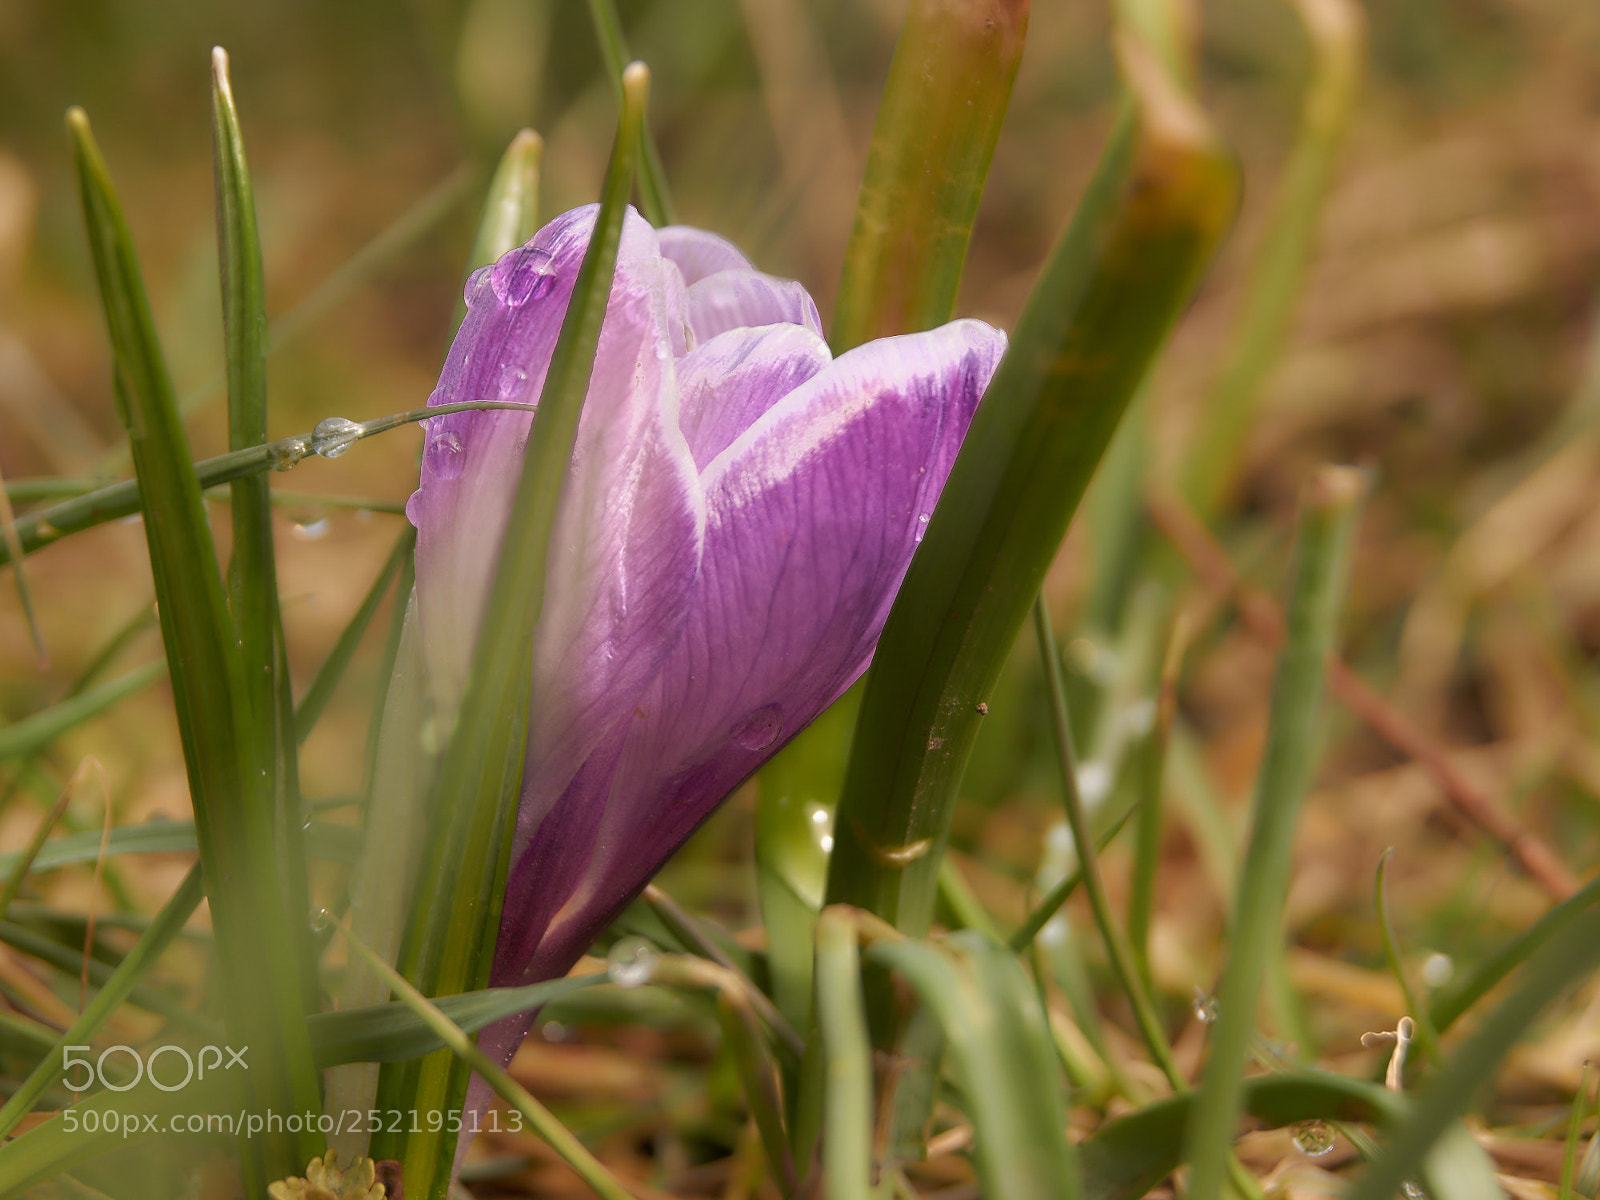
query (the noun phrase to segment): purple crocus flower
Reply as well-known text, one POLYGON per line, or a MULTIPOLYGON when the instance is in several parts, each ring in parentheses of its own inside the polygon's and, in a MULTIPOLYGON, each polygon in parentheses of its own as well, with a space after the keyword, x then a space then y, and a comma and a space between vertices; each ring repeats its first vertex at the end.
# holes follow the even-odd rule
MULTIPOLYGON (((727 794, 861 676, 976 406, 1006 347, 1004 334, 976 320, 869 344, 832 359, 812 300, 799 284, 758 273, 730 242, 683 226, 658 230, 628 211, 598 353, 549 552, 547 591, 532 664, 533 696, 522 797, 493 975, 498 986, 564 975, 595 937, 727 794)), ((447 712, 458 702, 532 419, 525 411, 459 413, 430 421, 419 487, 406 509, 417 530, 417 602, 432 684, 447 712)), ((430 402, 537 399, 597 210, 593 205, 564 214, 467 283, 468 312, 430 402)), ((479 1039, 486 1051, 509 1055, 523 1030, 516 1021, 479 1039)))

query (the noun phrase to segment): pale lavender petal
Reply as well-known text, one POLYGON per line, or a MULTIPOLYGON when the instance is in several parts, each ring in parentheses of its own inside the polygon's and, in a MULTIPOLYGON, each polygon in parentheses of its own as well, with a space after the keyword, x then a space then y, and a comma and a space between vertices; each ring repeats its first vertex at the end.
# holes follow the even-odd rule
POLYGON ((714 233, 687 226, 667 226, 658 230, 657 235, 662 255, 678 267, 686 284, 692 284, 707 276, 728 270, 754 270, 754 266, 733 243, 714 233))
MULTIPOLYGON (((704 516, 702 491, 688 446, 679 430, 671 332, 671 284, 648 223, 629 211, 590 387, 549 550, 546 600, 535 640, 533 695, 523 813, 539 814, 558 796, 659 664, 680 630, 698 565, 704 516)), ((419 489, 407 507, 418 530, 418 601, 433 688, 445 713, 452 713, 460 695, 524 453, 531 415, 505 411, 460 414, 432 421, 419 489)), ((431 403, 483 397, 536 399, 594 218, 594 207, 558 218, 526 247, 507 256, 481 282, 431 403), (545 272, 527 283, 527 262, 545 272)))
POLYGON ((1004 335, 978 322, 964 320, 931 332, 871 343, 847 353, 768 410, 710 463, 704 474, 707 510, 703 557, 684 631, 634 709, 597 826, 594 792, 562 799, 513 866, 514 888, 538 875, 548 880, 570 824, 584 826, 587 866, 576 889, 544 902, 549 928, 517 928, 508 902, 501 935, 505 953, 497 953, 497 983, 561 974, 724 796, 841 693, 864 670, 893 598, 978 401, 1005 349, 1004 335))
POLYGON ((799 325, 781 324, 730 330, 700 344, 677 364, 680 398, 680 423, 698 468, 704 468, 762 414, 828 365, 832 358, 824 340, 813 331, 799 325))
POLYGON ((690 282, 687 291, 688 319, 698 343, 731 329, 785 323, 805 326, 820 337, 823 333, 819 314, 814 302, 801 284, 748 270, 728 270, 690 282))

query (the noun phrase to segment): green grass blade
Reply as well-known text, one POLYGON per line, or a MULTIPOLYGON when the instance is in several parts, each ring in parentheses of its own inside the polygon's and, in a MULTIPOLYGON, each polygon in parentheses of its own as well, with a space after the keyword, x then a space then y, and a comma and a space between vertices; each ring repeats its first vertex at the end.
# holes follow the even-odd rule
MULTIPOLYGON (((293 717, 293 697, 279 603, 269 483, 263 474, 254 474, 231 482, 232 549, 228 569, 228 592, 250 711, 256 761, 265 767, 276 822, 275 859, 286 914, 305 914, 310 908, 293 717)), ((229 449, 236 452, 267 442, 267 326, 264 275, 253 191, 232 89, 226 51, 216 46, 212 53, 213 138, 219 268, 229 409, 229 449)), ((307 923, 292 919, 284 928, 301 958, 302 1010, 316 1008, 315 958, 307 923)))
POLYGON ((63 1047, 87 1045, 114 1011, 122 1003, 180 931, 203 897, 199 866, 192 868, 153 922, 106 981, 72 1027, 62 1036, 0 1109, 0 1137, 8 1136, 46 1090, 60 1081, 63 1047))
POLYGON ((36 753, 67 731, 105 711, 127 697, 141 690, 162 676, 168 667, 164 660, 143 665, 109 682, 88 690, 0 729, 0 762, 36 753))
MULTIPOLYGON (((194 822, 189 821, 161 820, 114 828, 106 846, 106 856, 145 853, 194 853, 197 847, 194 822)), ((99 855, 101 833, 95 830, 70 834, 47 841, 34 860, 31 871, 38 872, 75 864, 94 862, 99 855)), ((355 859, 360 833, 348 826, 313 820, 307 834, 308 847, 313 856, 330 861, 348 863, 355 859)), ((14 867, 19 854, 0 854, 0 871, 9 871, 14 867)))
POLYGON ((1136 45, 1125 54, 1134 93, 1095 177, 1024 310, 1008 353, 989 387, 887 622, 869 674, 835 831, 827 900, 866 908, 915 936, 929 928, 937 873, 956 790, 981 719, 979 714, 1107 441, 1235 210, 1233 166, 1202 116, 1136 45))
MULTIPOLYGON (((638 154, 650 76, 641 63, 626 71, 622 116, 596 222, 548 368, 474 654, 471 678, 442 765, 430 810, 439 815, 412 905, 413 919, 400 958, 404 974, 428 994, 446 995, 484 986, 491 966, 524 757, 533 628, 543 600, 548 545, 609 298, 624 214, 638 154), (468 887, 462 884, 461 863, 483 865, 468 887)), ((431 1058, 412 1073, 386 1069, 380 1082, 381 1106, 455 1111, 464 1098, 467 1075, 456 1060, 431 1058)), ((407 1193, 424 1198, 444 1196, 456 1135, 424 1132, 407 1137, 404 1153, 407 1193)))
MULTIPOLYGON (((542 138, 532 129, 523 129, 515 135, 502 157, 490 182, 481 218, 467 262, 467 272, 495 262, 508 251, 529 241, 537 231, 539 184, 544 145, 542 138)), ((458 329, 467 312, 464 297, 458 297, 450 327, 453 332, 458 329)))
POLYGON ((1454 979, 1437 993, 1429 1009, 1429 1015, 1435 1029, 1442 1034, 1509 974, 1528 960, 1536 951, 1582 915, 1600 903, 1600 875, 1570 898, 1552 907, 1529 928, 1509 939, 1507 943, 1458 979, 1454 979))
POLYGON ((38 823, 27 845, 14 858, 0 890, 0 920, 7 917, 12 903, 16 898, 26 877, 50 833, 64 813, 77 788, 90 761, 86 759, 63 788, 55 803, 38 823))
MULTIPOLYGON (((351 947, 387 984, 402 1003, 409 1007, 450 1052, 486 1082, 504 1100, 527 1120, 531 1128, 604 1200, 632 1200, 629 1194, 600 1161, 543 1106, 496 1064, 480 1052, 469 1037, 415 987, 335 920, 351 947)), ((413 1195, 408 1181, 407 1193, 413 1195)))
POLYGON ((1191 1169, 1189 1194, 1196 1200, 1217 1198, 1234 1133, 1244 1069, 1255 1027, 1258 995, 1270 961, 1279 951, 1283 911, 1298 813, 1314 769, 1326 659, 1333 649, 1346 572, 1347 549, 1365 479, 1353 469, 1328 467, 1320 470, 1307 487, 1302 505, 1288 618, 1288 641, 1279 659, 1266 744, 1252 807, 1252 831, 1233 907, 1229 956, 1218 992, 1219 1015, 1210 1032, 1210 1056, 1202 1079, 1201 1100, 1185 1138, 1191 1169))
MULTIPOLYGON (((311 1041, 319 1067, 329 1067, 347 1063, 396 1061, 423 1056, 446 1046, 433 1029, 407 1004, 393 1002, 315 1014, 308 1018, 311 1041)), ((517 988, 487 989, 438 999, 436 1007, 464 1032, 473 1033, 499 1019, 534 1009, 577 991, 607 982, 603 975, 559 979, 517 988)))
POLYGON ((1063 782, 1063 803, 1080 861, 1079 873, 1114 974, 1131 1004, 1139 1029, 1153 1060, 1176 1090, 1188 1083, 1177 1067, 1156 1010, 1146 990, 1127 939, 1116 922, 1094 850, 1094 839, 1078 790, 1077 773, 1059 651, 1042 595, 1034 604, 1035 629, 1046 674, 1047 694, 1051 704, 1052 726, 1063 782))
POLYGON ((823 1194, 834 1200, 870 1200, 872 1193, 873 1070, 860 979, 860 956, 855 925, 847 912, 826 909, 816 921, 816 1014, 825 1059, 824 1124, 827 1134, 822 1144, 823 1194))
MULTIPOLYGON (((225 1010, 232 1038, 259 1049, 260 1076, 251 1082, 254 1108, 301 1112, 320 1103, 320 1090, 301 1014, 304 986, 297 940, 284 910, 274 853, 279 826, 253 731, 251 707, 205 511, 127 227, 84 113, 74 108, 68 118, 89 236, 112 344, 118 413, 130 437, 161 624, 196 819, 200 854, 221 961, 225 1010)), ((320 1149, 320 1136, 280 1134, 242 1141, 248 1189, 257 1194, 270 1175, 284 1176, 320 1149)))
POLYGON ((1374 883, 1374 907, 1380 935, 1387 964, 1401 991, 1406 1013, 1414 1018, 1416 1040, 1421 1051, 1431 1065, 1439 1063, 1438 1036, 1417 996, 1403 965, 1388 909, 1386 882, 1388 865, 1394 850, 1390 848, 1381 856, 1374 883))
POLYGON ((1358 95, 1364 53, 1365 21, 1361 6, 1353 0, 1293 0, 1305 27, 1312 52, 1311 71, 1296 137, 1273 200, 1273 210, 1244 294, 1243 303, 1217 378, 1204 403, 1204 417, 1185 467, 1182 490, 1203 519, 1215 513, 1232 483, 1252 425, 1261 388, 1283 345, 1313 246, 1316 230, 1336 158, 1358 95))
POLYGON ((978 1172, 984 1195, 992 1200, 1076 1200, 1085 1195, 1076 1159, 1066 1135, 1066 1115, 1049 1035, 1030 980, 1008 950, 978 935, 961 932, 941 947, 915 940, 875 943, 868 951, 868 959, 897 971, 912 985, 943 1027, 957 1080, 974 1132, 978 1172))
POLYGON ((948 321, 953 313, 972 229, 1025 43, 1029 4, 1015 0, 984 0, 954 5, 945 0, 913 0, 907 9, 877 115, 830 333, 835 355, 875 338, 933 328, 948 321))
POLYGON ((1588 1097, 1587 1089, 1589 1064, 1585 1063, 1580 1074, 1579 1085, 1575 1091, 1563 1154, 1557 1194, 1557 1200, 1573 1200, 1572 1188, 1577 1158, 1577 1150, 1582 1126, 1586 1113, 1588 1097))
MULTIPOLYGON (((1429 1077, 1417 1094, 1412 1114, 1398 1127, 1351 1194, 1351 1200, 1390 1200, 1453 1121, 1468 1107, 1500 1066, 1506 1055, 1543 1009, 1600 963, 1600 911, 1587 910, 1537 950, 1516 987, 1454 1051, 1442 1068, 1429 1077)), ((1435 1191, 1435 1195, 1455 1197, 1463 1192, 1435 1191)))
POLYGON ((37 619, 31 592, 21 560, 23 556, 19 539, 9 490, 5 485, 4 479, 0 476, 0 540, 13 567, 14 584, 41 671, 49 667, 49 657, 37 619))
POLYGON ((401 572, 402 564, 414 551, 417 531, 408 524, 357 610, 341 633, 311 682, 294 713, 294 735, 297 743, 302 743, 311 732, 347 668, 393 581, 401 572))
MULTIPOLYGON (((647 122, 642 129, 643 144, 637 179, 641 212, 652 225, 658 228, 676 223, 659 149, 647 122)), ((624 72, 632 57, 628 52, 614 0, 588 0, 589 11, 604 65, 621 101, 624 94, 624 72)))

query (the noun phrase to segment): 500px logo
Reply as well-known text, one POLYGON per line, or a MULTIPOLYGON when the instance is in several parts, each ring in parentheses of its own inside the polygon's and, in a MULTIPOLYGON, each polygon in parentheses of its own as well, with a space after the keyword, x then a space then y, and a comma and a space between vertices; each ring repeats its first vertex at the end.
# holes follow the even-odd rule
POLYGON ((194 1056, 185 1047, 164 1044, 143 1057, 132 1047, 119 1044, 105 1048, 95 1060, 79 1054, 93 1050, 89 1045, 68 1045, 63 1048, 63 1086, 72 1093, 87 1091, 97 1083, 106 1089, 118 1092, 132 1090, 147 1074, 152 1085, 165 1092, 178 1092, 194 1079, 203 1079, 208 1072, 226 1071, 234 1068, 249 1069, 245 1056, 249 1047, 205 1045, 194 1056), (119 1069, 123 1061, 113 1055, 127 1056, 131 1076, 119 1069), (108 1059, 114 1076, 107 1076, 108 1059), (81 1074, 73 1075, 74 1068, 81 1070, 81 1074))

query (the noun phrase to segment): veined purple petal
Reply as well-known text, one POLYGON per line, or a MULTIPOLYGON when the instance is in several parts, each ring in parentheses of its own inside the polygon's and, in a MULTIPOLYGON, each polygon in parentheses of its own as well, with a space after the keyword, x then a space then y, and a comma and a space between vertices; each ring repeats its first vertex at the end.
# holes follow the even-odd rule
POLYGON ((497 984, 564 973, 600 930, 725 795, 839 695, 865 669, 893 598, 978 402, 1005 348, 1004 335, 978 322, 964 320, 935 331, 869 343, 839 358, 761 414, 705 467, 705 546, 682 634, 628 716, 619 755, 591 778, 577 779, 536 828, 513 867, 496 966, 497 984), (588 861, 575 888, 555 867, 580 827, 588 861), (511 898, 549 885, 534 921, 525 920, 511 898))
POLYGON ((733 243, 714 233, 687 226, 668 226, 658 230, 657 235, 662 255, 678 267, 686 284, 693 284, 709 275, 728 270, 754 271, 754 266, 733 243))
POLYGON ((748 270, 728 270, 691 282, 687 289, 688 320, 697 342, 704 342, 727 330, 783 323, 805 326, 819 337, 823 336, 820 318, 814 302, 801 284, 748 270))
POLYGON ((680 423, 698 468, 702 469, 765 412, 829 364, 832 356, 821 336, 801 325, 780 324, 729 330, 700 344, 677 364, 680 398, 680 423))
MULTIPOLYGON (((691 454, 679 428, 672 327, 682 328, 681 298, 648 224, 630 210, 625 222, 606 319, 549 550, 546 600, 536 636, 524 813, 538 813, 559 795, 658 666, 680 630, 698 565, 704 517, 703 496, 691 454)), ((418 529, 418 601, 435 697, 451 713, 460 695, 524 454, 531 414, 487 411, 457 414, 432 421, 419 488, 407 508, 418 529)), ((537 398, 597 209, 591 206, 553 221, 532 242, 500 259, 478 291, 430 404, 477 398, 537 398)))

